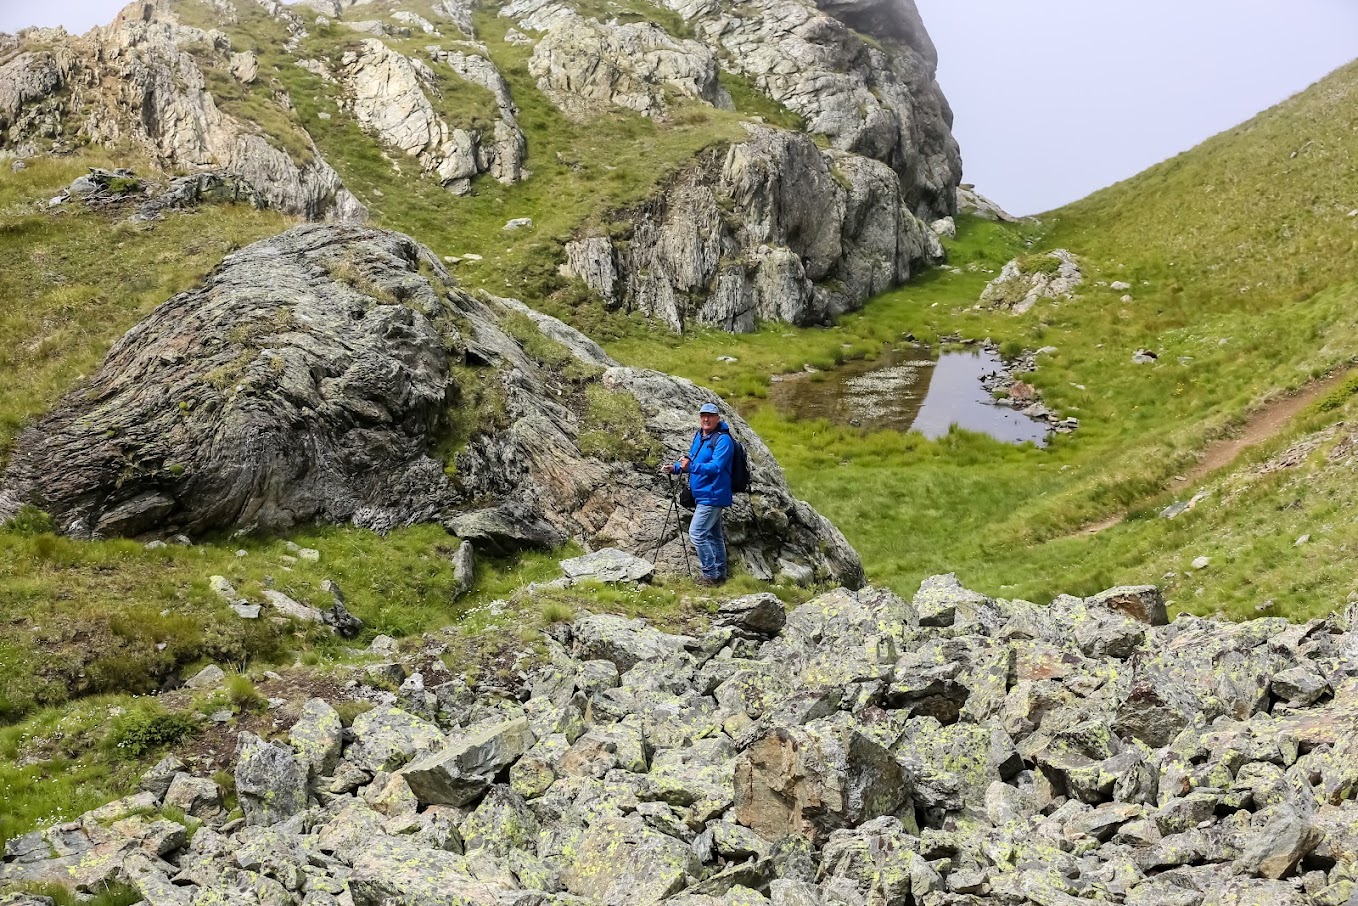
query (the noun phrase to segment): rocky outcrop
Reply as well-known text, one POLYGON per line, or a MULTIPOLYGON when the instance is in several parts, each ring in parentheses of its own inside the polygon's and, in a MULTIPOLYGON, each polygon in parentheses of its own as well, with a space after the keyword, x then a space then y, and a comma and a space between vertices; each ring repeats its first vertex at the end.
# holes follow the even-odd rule
POLYGON ((537 44, 528 68, 537 79, 539 88, 566 114, 582 121, 617 106, 651 118, 664 118, 671 98, 700 100, 718 107, 731 108, 731 98, 718 82, 718 66, 712 53, 700 42, 674 38, 652 23, 605 23, 576 16, 560 15, 537 44))
POLYGON ((1068 250, 1058 249, 1053 251, 1010 261, 1002 269, 999 275, 986 286, 979 299, 982 306, 1009 310, 1016 315, 1027 313, 1041 300, 1068 299, 1084 280, 1078 260, 1068 250))
POLYGON ((691 320, 741 333, 753 330, 760 321, 778 321, 801 325, 824 323, 905 280, 920 266, 942 258, 939 240, 903 205, 899 178, 886 164, 858 155, 819 149, 808 135, 760 126, 748 126, 749 140, 701 156, 663 191, 638 208, 612 217, 630 223, 630 230, 616 238, 589 236, 567 244, 567 267, 610 306, 640 311, 678 331, 691 320))
POLYGON ((25 32, 22 47, 32 47, 0 66, 0 148, 26 156, 49 151, 65 151, 85 142, 113 145, 135 141, 165 170, 223 169, 246 179, 269 207, 313 219, 362 220, 366 212, 298 126, 305 153, 295 157, 250 125, 221 110, 208 90, 200 60, 208 60, 243 79, 251 73, 246 61, 233 57, 225 35, 178 24, 172 12, 159 2, 141 2, 127 8, 113 24, 76 38, 57 33, 25 32))
POLYGON ((465 72, 477 71, 482 85, 493 85, 502 115, 491 141, 486 141, 479 130, 450 127, 438 114, 426 93, 437 91, 435 74, 426 64, 396 52, 378 39, 366 39, 344 54, 342 73, 348 92, 347 102, 360 126, 387 145, 418 160, 423 170, 435 174, 442 184, 459 195, 471 191, 471 179, 482 172, 493 172, 505 183, 519 179, 525 144, 514 118, 515 111, 502 78, 483 58, 477 57, 475 63, 465 55, 448 55, 435 51, 435 59, 457 60, 465 72))
POLYGON ((831 0, 761 0, 736 6, 713 0, 663 0, 663 5, 682 16, 696 40, 666 38, 656 25, 584 24, 563 0, 514 0, 499 11, 526 30, 546 33, 533 56, 542 85, 568 110, 593 102, 609 102, 650 114, 667 88, 720 105, 718 88, 703 89, 711 59, 751 80, 758 89, 803 117, 808 132, 825 136, 833 148, 885 162, 897 173, 906 209, 927 223, 956 212, 955 190, 961 178, 961 154, 951 134, 952 113, 935 79, 937 54, 912 0, 876 0, 866 3, 831 0))
POLYGON ((464 80, 484 88, 494 95, 500 119, 494 128, 494 144, 491 150, 483 153, 490 174, 502 183, 515 183, 529 174, 522 167, 526 151, 526 140, 517 121, 518 109, 512 99, 508 84, 485 50, 479 47, 477 54, 460 51, 445 51, 438 47, 430 47, 425 49, 435 61, 446 64, 464 80))
MULTIPOLYGON (((622 617, 587 613, 551 629, 544 664, 517 695, 485 690, 475 695, 458 679, 427 691, 438 724, 385 705, 362 714, 320 762, 310 742, 295 748, 240 733, 236 788, 272 792, 267 809, 247 804, 243 819, 228 822, 217 785, 170 759, 149 771, 142 793, 7 843, 0 884, 57 883, 81 892, 112 879, 131 884, 150 903, 244 902, 240 890, 279 906, 304 903, 627 906, 661 902, 692 906, 891 904, 927 906, 1252 903, 1315 906, 1350 902, 1358 869, 1358 772, 1352 730, 1358 711, 1354 612, 1296 626, 1275 618, 1234 625, 1183 615, 1170 622, 1153 587, 1120 588, 1084 599, 1062 595, 1048 607, 972 593, 951 576, 935 576, 909 602, 881 589, 833 590, 772 619, 769 595, 720 602, 717 626, 680 636, 622 617), (162 799, 205 822, 191 840, 181 824, 155 815, 162 799)), ((330 709, 313 700, 292 739, 313 740, 312 721, 330 709)))
POLYGON ((818 4, 796 0, 758 0, 735 7, 715 0, 664 0, 729 67, 752 80, 758 88, 804 118, 807 131, 827 137, 834 148, 883 161, 897 171, 907 209, 926 222, 956 213, 955 190, 961 178, 961 156, 951 132, 952 113, 935 79, 937 55, 912 0, 877 0, 867 3, 824 0, 818 4), (877 40, 866 41, 860 32, 877 40))
MULTIPOLYGON (((348 226, 303 226, 228 256, 201 288, 171 298, 118 342, 92 379, 18 439, 0 490, 0 520, 27 502, 49 511, 64 532, 79 537, 248 529, 272 531, 315 520, 349 522, 380 529, 420 521, 441 521, 485 551, 556 545, 572 537, 591 547, 615 546, 636 554, 658 551, 662 569, 683 569, 684 540, 669 512, 671 485, 655 468, 661 454, 687 447, 698 407, 716 396, 686 381, 646 370, 619 367, 585 336, 512 300, 476 299, 455 288, 433 253, 400 234, 348 226), (429 452, 456 430, 463 446, 446 466, 429 452), (628 412, 625 424, 608 421, 616 411, 628 412)), ((754 490, 728 511, 726 527, 734 559, 762 578, 801 564, 821 578, 856 585, 863 580, 858 558, 833 525, 790 494, 772 455, 738 415, 725 417, 749 449, 754 490)))

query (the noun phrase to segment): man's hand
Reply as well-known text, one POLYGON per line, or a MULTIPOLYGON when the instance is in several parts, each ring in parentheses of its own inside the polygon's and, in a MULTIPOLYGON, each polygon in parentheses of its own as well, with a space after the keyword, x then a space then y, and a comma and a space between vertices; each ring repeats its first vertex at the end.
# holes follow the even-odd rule
POLYGON ((678 471, 682 472, 687 470, 690 463, 690 459, 686 456, 682 457, 678 465, 678 471))

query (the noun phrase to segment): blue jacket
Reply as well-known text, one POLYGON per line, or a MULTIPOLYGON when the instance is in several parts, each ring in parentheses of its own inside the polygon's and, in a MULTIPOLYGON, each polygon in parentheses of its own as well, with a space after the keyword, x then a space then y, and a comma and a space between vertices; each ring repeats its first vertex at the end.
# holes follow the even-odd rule
POLYGON ((690 488, 697 504, 727 508, 733 504, 732 483, 732 466, 735 450, 735 445, 726 423, 722 421, 712 435, 704 439, 700 431, 695 435, 688 454, 690 461, 687 471, 690 475, 690 488))

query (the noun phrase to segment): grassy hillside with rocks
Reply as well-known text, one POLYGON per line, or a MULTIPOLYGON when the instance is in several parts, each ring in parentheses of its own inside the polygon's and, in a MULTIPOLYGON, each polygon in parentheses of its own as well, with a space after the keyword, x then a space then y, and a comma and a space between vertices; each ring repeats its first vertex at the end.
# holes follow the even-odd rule
POLYGON ((794 483, 837 522, 864 555, 871 576, 906 593, 932 572, 953 571, 990 593, 1041 600, 1059 588, 1089 592, 1128 581, 1162 584, 1174 606, 1197 613, 1319 615, 1343 604, 1356 590, 1342 565, 1358 538, 1348 511, 1353 382, 1340 381, 1224 471, 1187 480, 1206 450, 1243 433, 1252 415, 1348 367, 1358 352, 1358 245, 1358 177, 1353 166, 1358 68, 1348 67, 1261 116, 1145 173, 1037 221, 1012 226, 962 219, 949 261, 961 270, 934 272, 880 298, 827 331, 770 327, 750 338, 710 333, 664 344, 623 339, 612 346, 622 358, 651 358, 668 370, 711 381, 734 399, 780 457, 794 483), (1056 438, 1049 450, 1017 449, 962 431, 935 443, 916 436, 792 422, 761 402, 771 373, 830 368, 847 357, 870 356, 905 332, 923 340, 989 339, 1009 350, 1050 348, 1029 378, 1048 406, 1081 419, 1078 433, 1056 438), (1074 299, 1042 303, 1024 316, 978 308, 976 301, 1005 260, 1063 247, 1081 257, 1087 280, 1074 299), (1158 518, 1163 509, 1205 491, 1211 495, 1174 520, 1158 518), (1153 364, 1132 363, 1142 347, 1159 355, 1153 364), (1126 521, 1094 533, 1083 530, 1125 517, 1126 521), (1199 556, 1211 561, 1206 569, 1190 568, 1199 556))
MULTIPOLYGON (((731 64, 718 74, 730 106, 671 96, 663 118, 612 109, 583 122, 564 115, 530 73, 532 47, 513 38, 514 22, 485 7, 468 13, 477 38, 512 92, 529 177, 502 181, 479 171, 459 197, 402 153, 360 128, 328 78, 369 34, 298 6, 302 36, 258 5, 179 1, 173 6, 185 25, 222 29, 234 53, 252 52, 264 77, 246 84, 231 75, 232 59, 207 43, 189 48, 219 106, 304 173, 322 158, 376 226, 405 231, 445 260, 462 288, 518 298, 583 330, 622 363, 677 374, 719 392, 769 445, 793 490, 836 524, 861 555, 868 581, 910 599, 928 575, 952 572, 977 593, 1046 605, 1058 593, 1089 595, 1115 585, 1158 584, 1173 612, 1303 620, 1341 609, 1358 591, 1346 562, 1358 543, 1358 381, 1346 376, 1358 349, 1358 66, 1347 67, 1279 107, 1174 159, 1040 220, 1008 224, 959 215, 945 268, 928 269, 825 327, 768 323, 737 335, 693 321, 678 335, 563 272, 567 243, 585 234, 607 236, 626 254, 644 213, 697 155, 747 140, 751 120, 797 132, 809 122, 731 64), (766 401, 772 377, 870 357, 909 341, 947 347, 988 340, 1010 358, 1042 349, 1027 380, 1050 409, 1080 419, 1080 429, 1036 450, 957 430, 939 440, 790 419, 766 401), (1042 301, 1020 316, 977 303, 1007 261, 1035 262, 1057 247, 1078 255, 1086 279, 1073 298, 1042 301), (1225 441, 1245 433, 1260 442, 1215 472, 1225 441), (1275 405, 1337 375, 1287 419, 1275 405), (1169 520, 1161 512, 1187 500, 1195 504, 1169 520)), ((0 531, 0 843, 127 793, 145 767, 172 749, 203 773, 227 766, 239 728, 267 735, 293 720, 311 693, 342 703, 345 723, 401 684, 392 660, 461 676, 486 695, 514 689, 550 654, 540 632, 584 610, 646 616, 663 627, 702 636, 719 602, 676 577, 645 586, 544 588, 573 549, 478 560, 471 592, 459 597, 452 559, 459 540, 438 524, 378 531, 320 525, 271 536, 213 534, 188 544, 64 538, 41 512, 26 511, 0 531), (353 642, 282 619, 242 622, 208 583, 219 574, 252 600, 268 590, 314 601, 321 580, 335 581, 366 628, 353 642), (228 668, 224 685, 196 691, 180 684, 210 662, 228 668)), ((224 256, 298 223, 298 214, 222 202, 135 221, 135 202, 48 204, 91 165, 158 173, 141 150, 79 144, 56 156, 29 155, 0 182, 0 298, 15 300, 0 315, 0 465, 10 457, 18 434, 91 376, 112 344, 164 300, 196 287, 224 256)), ((429 56, 434 109, 449 127, 489 130, 499 114, 494 94, 429 56)), ((434 4, 367 4, 389 47, 418 60, 433 41, 394 15, 399 7, 444 25, 434 4)), ((697 28, 668 10, 638 2, 585 5, 580 11, 691 38, 697 28)), ((768 590, 795 604, 822 590, 740 575, 721 596, 768 590)), ((570 360, 524 316, 517 323, 545 372, 570 360)), ((495 422, 501 396, 467 392, 472 421, 495 422)), ((748 230, 730 196, 716 196, 723 229, 748 230)), ((467 439, 455 431, 437 451, 452 474, 467 439)), ((813 146, 836 160, 838 137, 815 133, 813 146)), ((580 393, 581 423, 605 423, 580 393)), ((826 179, 848 194, 854 183, 831 166, 826 179)), ((230 774, 220 775, 229 810, 237 807, 230 774)), ((132 903, 137 895, 114 890, 107 902, 132 903)))

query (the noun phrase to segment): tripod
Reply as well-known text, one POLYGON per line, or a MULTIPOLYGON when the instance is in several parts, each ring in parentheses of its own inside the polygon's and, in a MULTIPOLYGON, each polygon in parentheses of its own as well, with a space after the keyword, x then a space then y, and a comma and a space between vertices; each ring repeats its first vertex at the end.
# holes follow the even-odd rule
POLYGON ((670 490, 670 504, 664 521, 660 530, 652 557, 652 565, 655 566, 658 560, 658 554, 664 543, 668 527, 672 520, 676 527, 676 534, 679 539, 684 555, 687 573, 692 579, 693 573, 687 544, 683 541, 683 529, 679 509, 679 489, 676 485, 674 476, 671 472, 669 476, 670 490))

